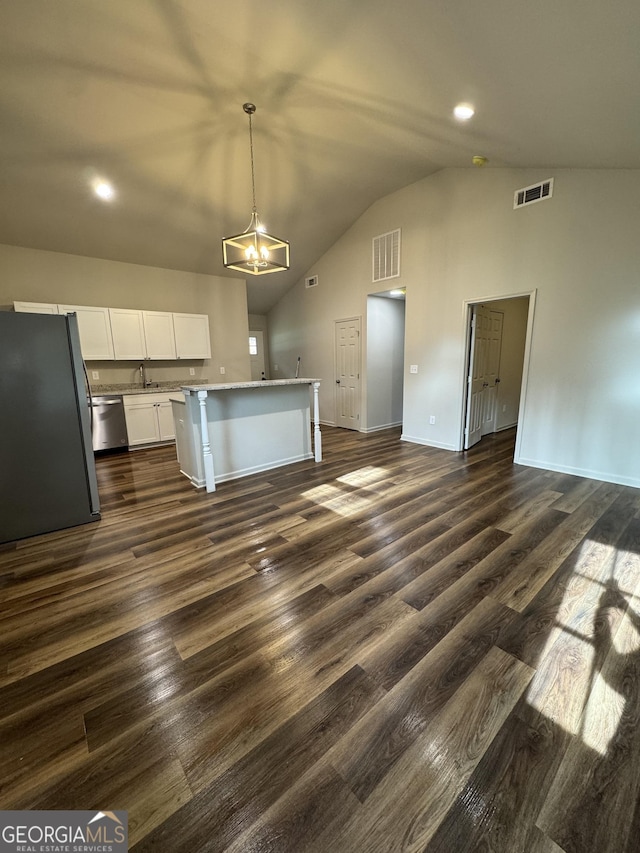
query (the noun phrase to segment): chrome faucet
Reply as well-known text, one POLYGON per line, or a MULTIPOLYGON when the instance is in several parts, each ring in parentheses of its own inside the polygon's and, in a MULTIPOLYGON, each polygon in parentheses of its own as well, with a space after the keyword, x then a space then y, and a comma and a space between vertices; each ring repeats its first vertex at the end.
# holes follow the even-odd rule
POLYGON ((140 363, 139 368, 140 377, 142 386, 144 389, 147 385, 144 363, 140 363))

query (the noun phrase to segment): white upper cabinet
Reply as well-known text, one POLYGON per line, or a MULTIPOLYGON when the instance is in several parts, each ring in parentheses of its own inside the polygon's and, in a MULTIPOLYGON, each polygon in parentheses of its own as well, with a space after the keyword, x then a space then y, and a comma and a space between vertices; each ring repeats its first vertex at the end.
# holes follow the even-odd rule
POLYGON ((173 318, 176 347, 176 358, 189 358, 198 359, 211 357, 210 339, 208 315, 174 313, 173 318))
POLYGON ((58 310, 59 314, 77 313, 82 355, 85 360, 114 360, 114 353, 110 320, 109 308, 67 305, 59 305, 58 310))
POLYGON ((169 312, 158 312, 133 309, 117 309, 111 308, 110 313, 115 358, 122 360, 152 359, 159 360, 171 360, 176 358, 176 353, 173 324, 173 315, 169 312))
POLYGON ((15 312, 50 314, 58 314, 58 305, 49 303, 21 302, 14 302, 15 312))
POLYGON ((137 360, 146 358, 146 350, 142 311, 133 309, 110 308, 109 310, 113 342, 114 356, 116 360, 137 360))
POLYGON ((170 360, 176 358, 176 347, 172 312, 142 311, 147 357, 151 359, 159 359, 170 360))
POLYGON ((85 360, 142 360, 207 359, 211 357, 211 348, 208 315, 139 310, 135 309, 112 308, 15 301, 14 311, 53 314, 77 313, 82 355, 85 360))

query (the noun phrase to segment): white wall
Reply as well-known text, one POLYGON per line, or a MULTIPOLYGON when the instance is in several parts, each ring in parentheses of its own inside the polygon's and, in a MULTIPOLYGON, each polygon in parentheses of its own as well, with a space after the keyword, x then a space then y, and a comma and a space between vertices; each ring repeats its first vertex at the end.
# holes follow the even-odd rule
MULTIPOLYGON (((568 170, 451 169, 442 171, 376 202, 306 275, 319 274, 319 286, 305 291, 301 280, 269 314, 271 357, 291 376, 298 347, 304 349, 305 374, 321 376, 325 386, 333 381, 333 322, 336 318, 366 314, 366 295, 380 288, 371 284, 371 238, 398 227, 402 229, 402 275, 396 282, 407 289, 403 434, 407 439, 454 450, 460 445, 465 345, 465 302, 536 292, 526 400, 519 425, 519 462, 640 486, 640 443, 637 439, 640 410, 639 362, 640 342, 640 241, 637 236, 640 213, 640 171, 568 170), (514 212, 512 205, 514 190, 550 177, 555 177, 554 198, 514 212), (410 363, 419 365, 419 374, 408 374, 410 363), (436 414, 436 425, 429 425, 429 414, 436 414)), ((321 393, 322 420, 334 421, 332 394, 321 393)))
POLYGON ((366 416, 367 432, 402 423, 404 352, 405 304, 403 300, 373 296, 369 296, 367 303, 367 342, 366 365, 367 387, 367 412, 366 416))
MULTIPOLYGON (((207 379, 211 382, 244 381, 250 378, 246 289, 244 280, 219 277, 5 245, 0 244, 0 308, 8 308, 15 301, 32 301, 208 314, 211 337, 212 359, 203 361, 149 362, 148 373, 154 381, 188 378, 188 366, 194 366, 197 378, 207 379), (219 373, 222 365, 225 369, 224 377, 219 373)), ((101 384, 135 381, 137 365, 127 362, 94 362, 91 367, 99 370, 101 384)))

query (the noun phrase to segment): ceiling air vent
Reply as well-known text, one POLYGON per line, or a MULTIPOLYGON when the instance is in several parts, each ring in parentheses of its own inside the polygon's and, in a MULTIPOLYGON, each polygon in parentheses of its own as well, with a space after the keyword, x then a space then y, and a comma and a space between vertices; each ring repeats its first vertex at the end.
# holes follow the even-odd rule
POLYGON ((514 209, 516 209, 530 204, 544 200, 551 197, 553 193, 553 177, 540 183, 517 190, 514 194, 514 209))
POLYGON ((305 278, 305 287, 308 288, 316 287, 319 282, 318 275, 314 275, 305 278))
POLYGON ((400 273, 400 229, 373 238, 373 282, 399 277, 400 273))

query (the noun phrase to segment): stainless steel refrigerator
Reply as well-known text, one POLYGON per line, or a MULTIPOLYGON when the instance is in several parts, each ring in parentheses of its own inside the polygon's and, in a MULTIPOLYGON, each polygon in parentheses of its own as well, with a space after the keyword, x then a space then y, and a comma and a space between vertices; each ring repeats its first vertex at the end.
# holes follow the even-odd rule
POLYGON ((100 519, 97 481, 91 435, 90 412, 76 315, 46 315, 0 311, 0 544, 100 519))

